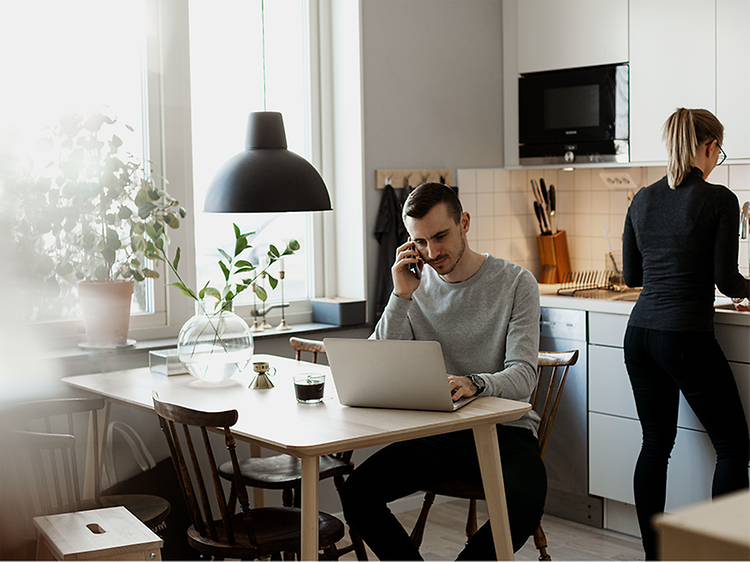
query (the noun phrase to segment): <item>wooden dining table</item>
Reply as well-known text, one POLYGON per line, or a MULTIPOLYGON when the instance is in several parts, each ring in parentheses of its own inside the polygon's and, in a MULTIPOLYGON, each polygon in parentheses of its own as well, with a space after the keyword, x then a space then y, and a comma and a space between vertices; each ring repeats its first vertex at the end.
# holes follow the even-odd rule
POLYGON ((62 381, 72 387, 98 395, 111 402, 153 411, 152 395, 155 391, 161 400, 204 411, 238 410, 239 418, 232 430, 237 439, 264 448, 300 458, 302 467, 301 504, 301 560, 316 560, 318 555, 319 456, 472 428, 475 437, 489 516, 498 560, 512 560, 513 554, 495 424, 517 419, 530 409, 530 404, 496 397, 481 397, 455 412, 441 412, 350 407, 340 405, 329 367, 276 356, 256 354, 252 361, 267 361, 276 371, 272 378, 274 389, 249 389, 254 374, 250 368, 227 381, 212 383, 202 381, 190 375, 166 376, 144 368, 66 377, 62 381), (297 373, 322 373, 326 375, 324 399, 315 405, 296 402, 292 378, 297 373))

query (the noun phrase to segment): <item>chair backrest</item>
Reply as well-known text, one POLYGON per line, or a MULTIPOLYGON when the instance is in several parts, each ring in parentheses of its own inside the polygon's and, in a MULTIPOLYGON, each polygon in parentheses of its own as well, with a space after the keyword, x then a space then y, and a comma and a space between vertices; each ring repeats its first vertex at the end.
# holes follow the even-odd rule
MULTIPOLYGON (((74 489, 73 497, 59 505, 54 503, 46 505, 46 509, 51 509, 50 513, 66 512, 65 506, 72 505, 84 498, 98 500, 101 488, 100 476, 101 466, 89 472, 93 475, 93 489, 79 490, 79 482, 83 475, 79 471, 78 458, 84 459, 86 453, 84 445, 88 446, 87 437, 100 435, 98 428, 98 411, 104 408, 105 403, 102 398, 63 398, 28 402, 15 405, 12 412, 14 427, 28 433, 52 435, 46 444, 42 435, 36 437, 26 436, 34 447, 27 448, 36 467, 43 466, 49 458, 47 474, 56 474, 67 467, 56 464, 63 454, 62 450, 67 451, 74 489), (64 443, 69 445, 62 448, 53 445, 64 443), (79 444, 78 452, 76 446, 76 436, 79 444), (48 449, 45 454, 40 453, 44 449, 48 449), (63 434, 67 439, 58 438, 63 434), (58 450, 52 455, 53 448, 58 450)), ((93 459, 100 459, 98 439, 91 439, 93 459)), ((42 498, 45 494, 44 490, 37 490, 37 495, 42 498)), ((35 476, 35 482, 44 484, 44 480, 35 476)), ((19 445, 23 445, 23 440, 19 440, 19 445)), ((40 511, 36 514, 49 514, 40 511)), ((85 463, 81 463, 82 470, 85 463)), ((54 496, 59 497, 57 491, 54 496)))
MULTIPOLYGON (((48 433, 19 430, 10 430, 14 455, 17 492, 24 502, 19 506, 24 511, 24 520, 38 516, 72 512, 82 510, 83 506, 75 456, 75 439, 74 435, 48 433)), ((9 454, 10 450, 3 453, 9 454)))
POLYGON ((568 372, 571 366, 576 364, 579 354, 578 350, 555 352, 540 351, 538 357, 538 381, 532 400, 532 406, 539 414, 541 418, 538 433, 540 455, 543 459, 547 447, 568 372))
POLYGON ((291 346, 295 351, 295 359, 299 361, 301 360, 301 352, 312 352, 312 363, 317 363, 318 354, 325 354, 326 352, 323 341, 305 339, 296 337, 290 337, 289 341, 291 346))
POLYGON ((244 530, 252 544, 256 543, 247 491, 242 481, 236 450, 235 440, 230 428, 238 420, 238 412, 234 410, 218 412, 204 412, 160 401, 155 395, 153 403, 169 448, 176 471, 180 479, 180 484, 195 530, 204 538, 220 544, 237 545, 236 537, 242 534, 233 525, 232 512, 229 508, 220 476, 217 462, 209 437, 209 430, 223 434, 226 447, 234 469, 235 479, 235 488, 242 512, 244 530), (216 525, 211 503, 218 506, 220 518, 225 534, 216 525), (190 427, 200 434, 200 438, 194 440, 190 427), (209 469, 208 475, 201 467, 207 464, 209 469))

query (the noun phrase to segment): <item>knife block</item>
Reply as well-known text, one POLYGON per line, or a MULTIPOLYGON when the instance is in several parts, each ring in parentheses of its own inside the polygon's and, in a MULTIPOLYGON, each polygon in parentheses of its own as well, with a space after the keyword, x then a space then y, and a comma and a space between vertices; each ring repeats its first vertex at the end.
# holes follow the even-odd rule
POLYGON ((566 233, 564 230, 560 230, 554 234, 543 234, 537 236, 537 242, 541 267, 541 276, 539 282, 545 284, 561 283, 565 273, 569 273, 571 270, 566 233))

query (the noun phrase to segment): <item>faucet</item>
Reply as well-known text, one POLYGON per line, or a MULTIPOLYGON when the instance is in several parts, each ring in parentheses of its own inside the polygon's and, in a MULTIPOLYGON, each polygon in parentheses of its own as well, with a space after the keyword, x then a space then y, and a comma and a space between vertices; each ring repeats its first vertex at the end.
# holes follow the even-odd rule
POLYGON ((279 303, 267 306, 260 310, 254 310, 250 312, 251 316, 254 318, 263 317, 267 314, 272 310, 278 308, 286 308, 290 306, 290 303, 279 303))
POLYGON ((748 231, 749 213, 750 201, 746 201, 743 205, 741 210, 740 217, 740 229, 739 234, 740 238, 744 240, 748 238, 748 231))

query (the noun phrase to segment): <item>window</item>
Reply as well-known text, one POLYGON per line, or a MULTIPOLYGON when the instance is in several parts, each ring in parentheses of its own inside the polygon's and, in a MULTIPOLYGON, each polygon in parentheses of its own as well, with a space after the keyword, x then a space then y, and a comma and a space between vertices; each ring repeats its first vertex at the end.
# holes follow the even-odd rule
MULTIPOLYGON (((127 124, 135 130, 131 134, 122 126, 123 148, 132 153, 142 162, 150 161, 148 148, 152 141, 148 138, 143 61, 145 57, 146 23, 146 0, 115 0, 104 2, 97 0, 26 0, 22 2, 4 2, 0 7, 0 50, 5 54, 0 60, 0 73, 4 81, 2 114, 4 160, 11 163, 7 175, 14 178, 25 168, 43 169, 47 162, 35 156, 35 145, 46 129, 56 126, 62 116, 72 111, 87 111, 104 108, 122 124, 127 124)), ((33 319, 49 321, 70 320, 81 316, 72 282, 61 285, 61 295, 57 299, 35 302, 30 312, 33 319)), ((151 280, 136 285, 132 309, 135 314, 153 313, 164 304, 151 280)))
MULTIPOLYGON (((243 150, 248 114, 254 111, 280 111, 283 116, 289 149, 310 160, 311 152, 307 17, 305 0, 276 0, 270 1, 224 0, 218 1, 193 0, 189 3, 193 167, 197 280, 201 288, 210 278, 216 287, 223 287, 223 279, 216 263, 220 257, 217 246, 230 251, 234 244, 233 221, 244 232, 255 232, 252 261, 265 255, 269 243, 281 248, 293 237, 301 243, 300 253, 284 259, 285 278, 284 301, 309 299, 314 293, 311 270, 313 266, 313 217, 311 213, 277 214, 214 214, 201 212, 212 177, 228 159, 243 150)), ((248 290, 236 303, 253 305, 254 294, 248 290)), ((281 296, 278 289, 269 295, 268 304, 279 303, 281 296)), ((279 269, 276 264, 270 272, 276 277, 279 269)))

